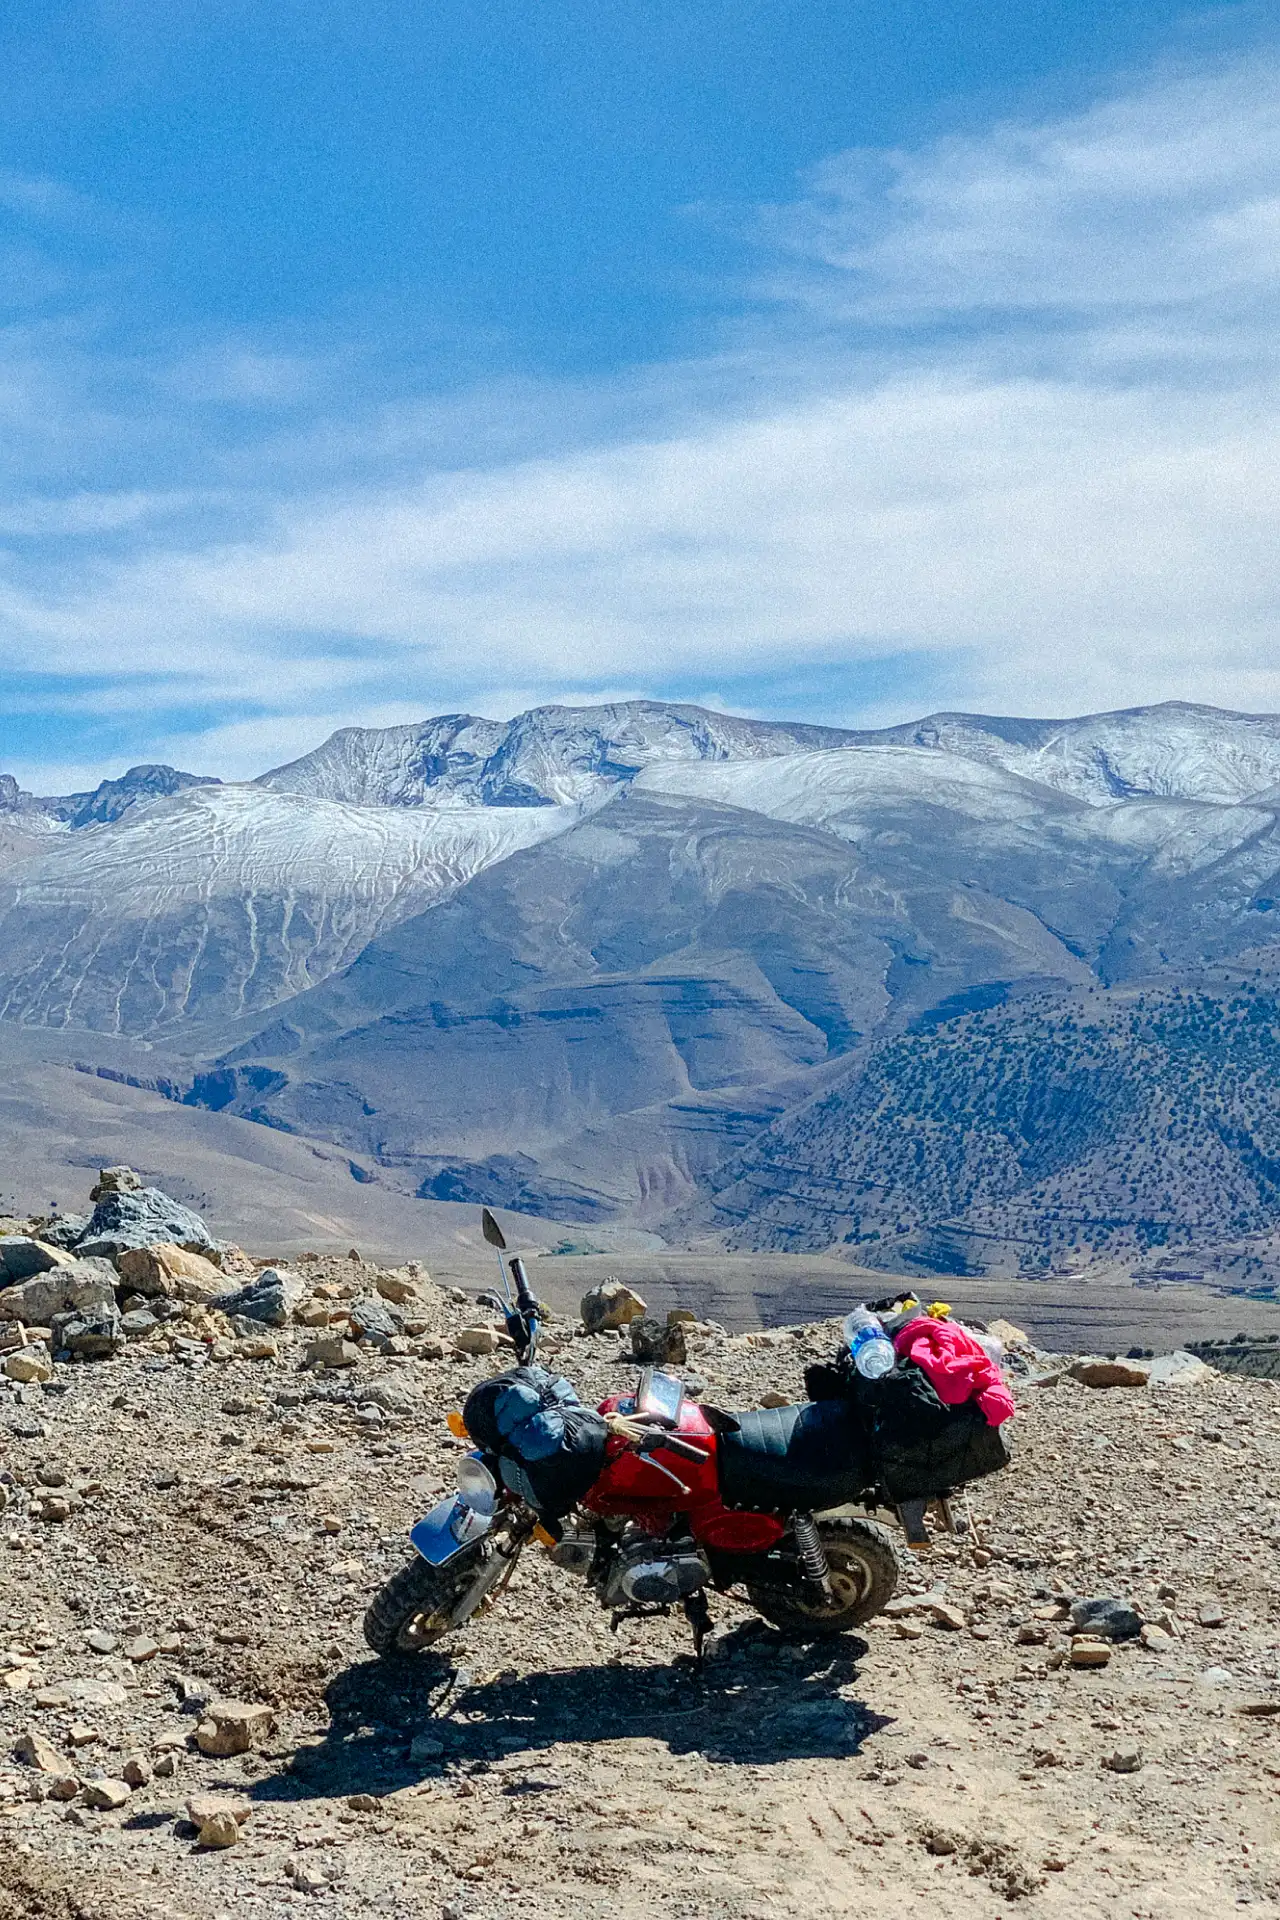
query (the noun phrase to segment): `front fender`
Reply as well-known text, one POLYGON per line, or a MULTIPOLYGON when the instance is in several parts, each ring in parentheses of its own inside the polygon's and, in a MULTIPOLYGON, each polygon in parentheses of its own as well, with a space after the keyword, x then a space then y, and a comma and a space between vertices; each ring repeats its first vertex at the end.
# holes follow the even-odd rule
POLYGON ((415 1525, 410 1534, 411 1543, 420 1556, 432 1566, 442 1566, 482 1540, 492 1527, 494 1517, 477 1512, 456 1495, 449 1495, 415 1525))

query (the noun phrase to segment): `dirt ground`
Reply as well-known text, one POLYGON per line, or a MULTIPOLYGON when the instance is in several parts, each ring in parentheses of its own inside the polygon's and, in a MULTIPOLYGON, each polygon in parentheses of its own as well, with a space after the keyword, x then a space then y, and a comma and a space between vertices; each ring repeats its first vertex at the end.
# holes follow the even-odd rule
MULTIPOLYGON (((1018 1380, 1015 1465, 973 1490, 976 1545, 944 1543, 905 1566, 901 1590, 917 1608, 826 1644, 789 1645, 736 1601, 720 1596, 706 1668, 695 1670, 683 1621, 625 1623, 616 1637, 584 1588, 529 1549, 501 1605, 437 1653, 392 1670, 369 1657, 359 1626, 369 1596, 407 1557, 406 1529, 449 1483, 459 1449, 443 1418, 502 1359, 368 1354, 343 1372, 303 1369, 305 1329, 279 1333, 276 1358, 215 1360, 160 1338, 0 1395, 0 1460, 10 1495, 0 1522, 0 1920, 239 1920, 307 1911, 398 1920, 634 1915, 756 1920, 803 1913, 1187 1920, 1280 1912, 1280 1390, 1215 1374, 1183 1386, 1100 1389, 1018 1380), (1073 1669, 1061 1600, 1102 1593, 1133 1602, 1153 1644, 1119 1644, 1103 1669, 1073 1669), (211 1759, 195 1749, 194 1730, 211 1695, 271 1706, 275 1722, 246 1755, 211 1759), (60 1798, 15 1749, 26 1730, 42 1734, 75 1782, 150 1773, 115 1811, 60 1798), (200 1849, 185 1803, 201 1791, 241 1797, 250 1810, 234 1847, 200 1849), (41 1519, 52 1491, 72 1509, 64 1520, 41 1519)), ((803 1362, 829 1349, 829 1326, 765 1337, 695 1336, 688 1363, 721 1405, 753 1405, 767 1387, 798 1395, 803 1362)), ((579 1337, 562 1321, 547 1353, 591 1399, 633 1377, 615 1335, 579 1337)), ((432 1289, 429 1313, 445 1335, 484 1316, 432 1289)), ((326 1261, 324 1281, 346 1295, 370 1288, 369 1269, 326 1261)))

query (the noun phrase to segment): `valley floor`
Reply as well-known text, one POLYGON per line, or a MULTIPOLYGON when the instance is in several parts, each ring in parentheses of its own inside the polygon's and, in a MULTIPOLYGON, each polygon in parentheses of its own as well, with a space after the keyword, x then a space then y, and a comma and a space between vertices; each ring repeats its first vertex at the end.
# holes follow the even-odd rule
MULTIPOLYGON (((682 1627, 628 1623, 616 1639, 581 1587, 529 1552, 504 1603, 437 1657, 392 1674, 368 1658, 358 1624, 369 1594, 406 1556, 406 1527, 449 1480, 457 1448, 442 1418, 492 1362, 362 1358, 354 1376, 299 1372, 302 1333, 282 1335, 279 1359, 186 1366, 141 1357, 60 1369, 55 1390, 22 1387, 0 1403, 0 1441, 11 1494, 0 1555, 0 1920, 264 1920, 313 1908, 352 1920, 619 1914, 729 1920, 820 1914, 986 1916, 1018 1910, 1030 1920, 1195 1920, 1280 1911, 1280 1389, 1218 1375, 1181 1387, 1093 1391, 1069 1381, 1019 1388, 1016 1464, 974 1491, 980 1549, 943 1546, 905 1571, 922 1609, 824 1646, 792 1647, 723 1598, 705 1672, 693 1671, 682 1627), (1166 1630, 1157 1650, 1128 1643, 1098 1672, 1069 1668, 1053 1595, 1120 1593, 1166 1630), (112 1812, 44 1797, 12 1750, 24 1729, 41 1733, 80 1777, 176 1757, 112 1812), (183 1694, 269 1703, 275 1724, 255 1752, 225 1760, 197 1753, 183 1694), (189 1795, 212 1790, 242 1796, 250 1811, 237 1846, 201 1852, 184 1814, 189 1795), (80 1491, 69 1519, 48 1525, 34 1511, 50 1478, 80 1491), (139 1660, 135 1635, 163 1645, 139 1660)), ((689 1360, 723 1404, 753 1404, 767 1386, 798 1394, 803 1363, 829 1347, 829 1327, 696 1341, 689 1360)), ((614 1337, 574 1338, 561 1322, 550 1355, 591 1398, 629 1377, 614 1337)), ((443 1301, 441 1326, 466 1324, 475 1310, 443 1301)))

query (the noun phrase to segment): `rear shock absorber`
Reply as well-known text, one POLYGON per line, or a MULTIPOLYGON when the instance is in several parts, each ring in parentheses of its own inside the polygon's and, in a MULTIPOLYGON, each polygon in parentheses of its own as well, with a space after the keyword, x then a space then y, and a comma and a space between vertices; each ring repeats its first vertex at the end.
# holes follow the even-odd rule
POLYGON ((827 1554, 812 1513, 806 1511, 793 1513, 792 1526, 800 1565, 806 1584, 811 1586, 828 1605, 834 1597, 827 1554))

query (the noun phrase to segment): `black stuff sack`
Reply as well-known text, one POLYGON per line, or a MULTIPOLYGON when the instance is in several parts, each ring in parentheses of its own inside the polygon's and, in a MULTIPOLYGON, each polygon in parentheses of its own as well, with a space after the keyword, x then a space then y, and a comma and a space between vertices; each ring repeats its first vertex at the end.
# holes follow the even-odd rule
POLYGON ((484 1453, 497 1458, 503 1483, 543 1515, 556 1520, 571 1510, 604 1469, 607 1432, 602 1415, 583 1405, 569 1380, 536 1366, 517 1367, 477 1385, 465 1401, 463 1417, 468 1433, 484 1453))
POLYGON ((1011 1456, 1003 1430, 989 1426, 981 1409, 971 1402, 947 1407, 941 1400, 927 1374, 914 1363, 899 1361, 891 1373, 870 1381, 858 1373, 847 1350, 842 1348, 830 1363, 818 1363, 805 1371, 806 1390, 811 1399, 843 1398, 857 1410, 877 1482, 892 1502, 937 1497, 1008 1466, 1011 1456))

